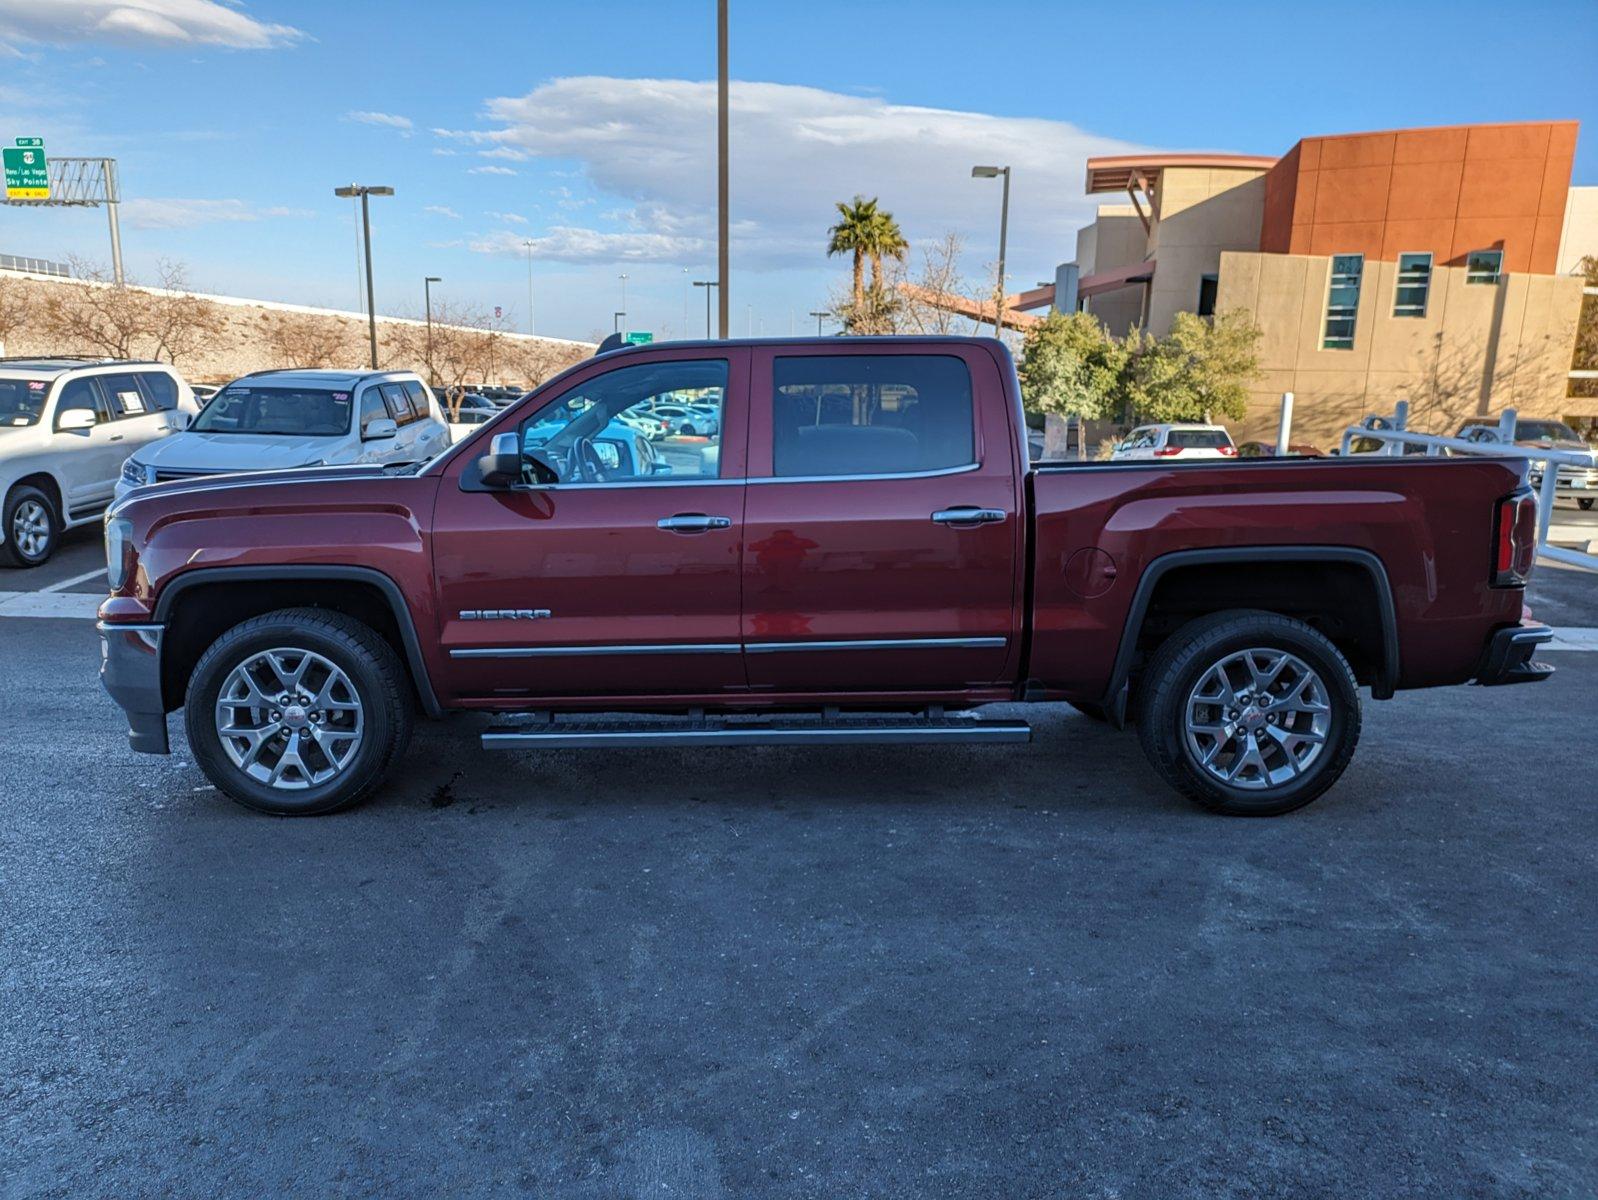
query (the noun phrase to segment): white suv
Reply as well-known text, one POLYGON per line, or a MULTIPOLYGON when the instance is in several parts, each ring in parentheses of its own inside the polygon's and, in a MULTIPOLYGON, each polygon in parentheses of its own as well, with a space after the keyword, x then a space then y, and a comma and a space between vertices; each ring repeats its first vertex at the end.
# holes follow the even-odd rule
POLYGON ((126 457, 182 428, 199 409, 190 387, 172 367, 163 363, 61 357, 0 359, 0 547, 0 565, 30 567, 44 563, 56 549, 62 530, 97 520, 110 502, 126 457))
POLYGON ((1157 424, 1135 428, 1111 453, 1111 461, 1146 460, 1175 462, 1236 457, 1236 448, 1228 431, 1222 426, 1198 424, 1157 424))
POLYGON ((417 374, 406 372, 364 372, 295 369, 258 372, 241 377, 219 390, 185 432, 128 459, 115 489, 118 500, 139 486, 203 475, 349 464, 401 464, 427 460, 449 446, 450 435, 436 400, 417 374))

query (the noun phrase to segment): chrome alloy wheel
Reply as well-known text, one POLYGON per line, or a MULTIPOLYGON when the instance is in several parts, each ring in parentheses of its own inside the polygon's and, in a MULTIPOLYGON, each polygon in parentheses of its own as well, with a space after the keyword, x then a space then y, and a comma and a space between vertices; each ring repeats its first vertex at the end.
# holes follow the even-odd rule
POLYGON ((42 502, 29 498, 19 503, 13 513, 11 534, 14 544, 25 557, 32 559, 44 553, 48 546, 50 535, 50 517, 42 502))
POLYGON ((347 675, 329 659, 301 648, 279 647, 253 654, 230 671, 219 692, 214 714, 216 733, 231 762, 251 778, 277 789, 299 790, 323 784, 343 772, 354 760, 364 736, 364 711, 358 694, 347 675))
POLYGON ((1184 711, 1185 743, 1197 766, 1227 786, 1251 790, 1265 790, 1291 782, 1311 767, 1322 755, 1329 735, 1332 715, 1328 689, 1318 673, 1299 657, 1281 650, 1257 648, 1233 652, 1208 667, 1189 693, 1184 711))

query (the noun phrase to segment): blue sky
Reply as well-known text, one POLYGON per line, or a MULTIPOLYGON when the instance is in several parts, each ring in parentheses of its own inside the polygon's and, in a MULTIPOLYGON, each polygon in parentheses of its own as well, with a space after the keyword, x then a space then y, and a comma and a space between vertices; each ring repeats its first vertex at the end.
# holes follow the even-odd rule
MULTIPOLYGON (((353 309, 358 299, 352 208, 331 190, 348 181, 394 185, 397 196, 373 201, 378 310, 419 314, 423 274, 443 276, 434 297, 503 310, 513 329, 527 327, 526 239, 533 239, 537 332, 579 338, 610 329, 626 275, 628 326, 677 335, 703 331, 703 300, 685 281, 711 275, 714 258, 713 2, 463 3, 158 0, 0 0, 0 138, 42 134, 53 153, 116 156, 126 199, 123 240, 130 271, 151 279, 161 258, 184 261, 194 284, 208 290, 353 309)), ((1575 3, 1105 4, 733 0, 735 333, 804 330, 845 269, 821 254, 832 199, 876 193, 919 245, 952 230, 964 238, 966 274, 979 276, 996 257, 998 185, 968 178, 971 163, 990 159, 1015 165, 1009 283, 1028 287, 1074 253, 1071 234, 1095 203, 1081 195, 1083 158, 1147 147, 1282 153, 1300 136, 1414 125, 1563 118, 1583 120, 1574 181, 1598 184, 1597 4, 1575 3)), ((103 213, 0 207, 0 252, 106 258, 103 213)))

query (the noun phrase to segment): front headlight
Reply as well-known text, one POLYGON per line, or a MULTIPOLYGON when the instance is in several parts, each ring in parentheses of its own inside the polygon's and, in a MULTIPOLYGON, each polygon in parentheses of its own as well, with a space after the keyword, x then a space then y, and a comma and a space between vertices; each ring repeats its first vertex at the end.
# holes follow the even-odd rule
POLYGON ((107 516, 105 523, 105 542, 109 590, 114 593, 120 590, 129 578, 134 558, 132 540, 132 523, 128 518, 107 516))
POLYGON ((130 457, 124 463, 121 474, 121 481, 130 486, 142 486, 147 482, 145 468, 130 457))

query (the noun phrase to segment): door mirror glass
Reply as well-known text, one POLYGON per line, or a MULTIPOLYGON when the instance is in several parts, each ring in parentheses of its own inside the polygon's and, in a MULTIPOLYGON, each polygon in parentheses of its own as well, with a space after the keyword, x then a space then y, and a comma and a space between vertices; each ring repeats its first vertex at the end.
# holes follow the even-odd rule
POLYGON ((500 433, 491 438, 489 451, 478 458, 478 468, 483 485, 492 488, 508 488, 522 482, 522 456, 518 435, 514 433, 500 433))
POLYGON ((174 432, 180 432, 186 430, 190 423, 191 417, 189 413, 175 409, 165 411, 164 416, 167 427, 174 432))
POLYGON ((392 418, 381 418, 370 421, 362 430, 362 441, 371 441, 391 439, 397 436, 397 424, 392 418))
POLYGON ((97 414, 93 409, 83 408, 72 408, 61 413, 57 422, 57 427, 62 430, 83 430, 91 428, 97 424, 97 414))

